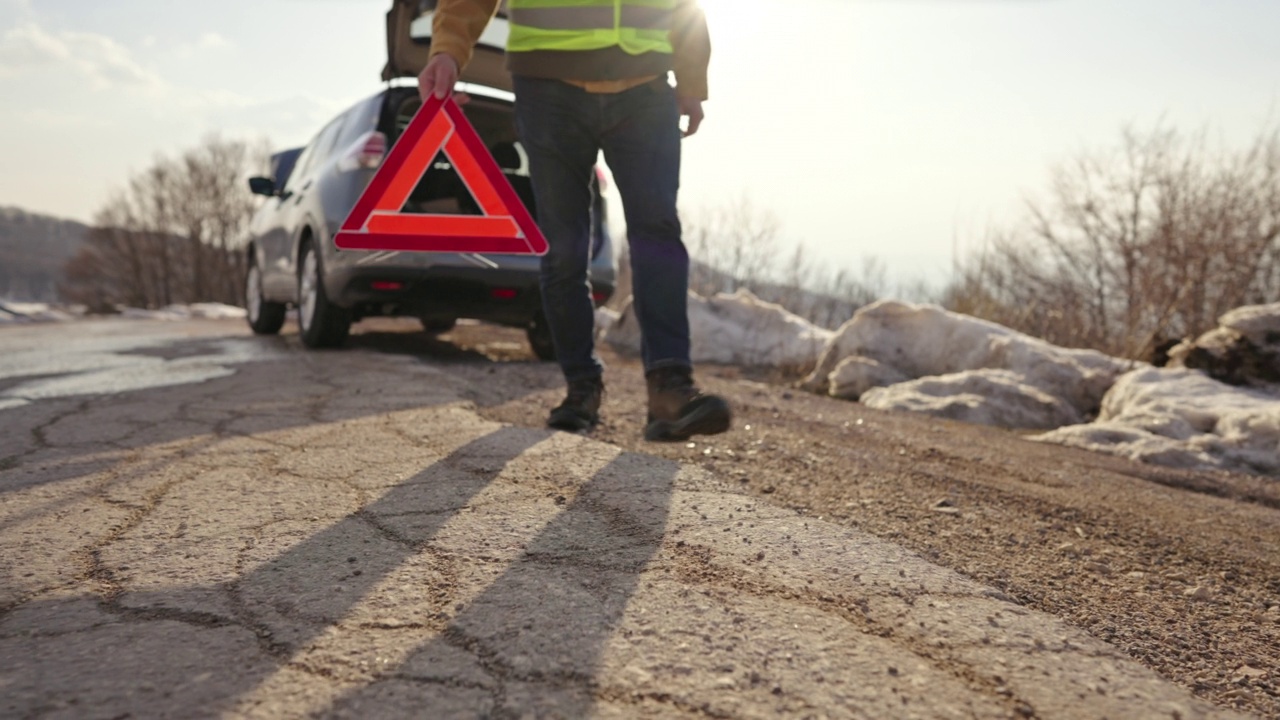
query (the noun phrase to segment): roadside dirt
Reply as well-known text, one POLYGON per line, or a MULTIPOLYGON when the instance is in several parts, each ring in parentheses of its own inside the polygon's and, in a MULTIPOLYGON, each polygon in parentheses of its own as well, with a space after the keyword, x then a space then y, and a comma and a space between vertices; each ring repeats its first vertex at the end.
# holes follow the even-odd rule
MULTIPOLYGON (((624 448, 703 466, 770 502, 873 533, 1001 590, 1021 604, 1060 616, 1211 702, 1268 717, 1280 717, 1280 480, 1242 475, 1173 471, 1073 449, 1036 443, 1009 432, 920 416, 882 412, 793 389, 785 379, 734 367, 699 367, 699 384, 730 399, 736 411, 734 429, 725 435, 672 445, 643 443, 644 389, 639 363, 601 348, 608 366, 604 420, 591 436, 624 448)), ((476 403, 491 420, 538 428, 564 391, 555 365, 533 361, 521 332, 482 325, 462 325, 431 343, 431 357, 472 380, 476 403)))

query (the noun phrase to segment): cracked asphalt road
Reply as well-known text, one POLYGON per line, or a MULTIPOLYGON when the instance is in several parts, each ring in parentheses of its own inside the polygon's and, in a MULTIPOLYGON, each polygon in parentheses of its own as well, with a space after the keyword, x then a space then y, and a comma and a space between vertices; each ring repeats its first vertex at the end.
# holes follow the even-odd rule
POLYGON ((863 530, 796 511, 750 490, 732 473, 639 443, 611 441, 614 425, 589 438, 541 429, 545 401, 559 392, 552 367, 527 362, 493 363, 491 357, 522 352, 495 342, 486 354, 396 333, 365 332, 340 352, 303 352, 294 337, 252 338, 239 322, 101 322, 0 329, 0 716, 23 718, 264 717, 540 717, 1165 718, 1234 717, 1070 623, 863 530))

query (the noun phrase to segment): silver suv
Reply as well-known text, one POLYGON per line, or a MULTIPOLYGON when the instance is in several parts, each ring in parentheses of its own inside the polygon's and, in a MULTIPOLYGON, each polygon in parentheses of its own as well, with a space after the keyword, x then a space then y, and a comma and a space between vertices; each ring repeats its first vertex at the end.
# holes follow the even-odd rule
MULTIPOLYGON (((447 331, 460 318, 472 318, 525 329, 536 356, 547 361, 555 357, 542 310, 539 286, 539 257, 518 255, 337 250, 332 239, 369 183, 375 171, 421 105, 416 86, 390 87, 352 106, 322 128, 308 145, 273 155, 271 177, 251 178, 250 189, 266 198, 251 221, 247 246, 249 270, 245 296, 249 325, 256 334, 275 334, 282 328, 288 307, 295 306, 302 340, 308 348, 333 347, 343 344, 353 323, 370 316, 410 316, 420 318, 427 332, 447 331)), ((480 72, 489 72, 490 85, 477 85, 475 76, 462 78, 471 100, 462 108, 535 220, 537 215, 523 150, 517 138, 508 78, 493 77, 493 62, 476 62, 480 72)), ((404 211, 444 214, 478 214, 480 209, 443 154, 435 159, 406 202, 404 211)), ((597 172, 593 224, 593 258, 590 271, 593 298, 602 305, 615 290, 615 257, 607 229, 602 179, 597 172)), ((476 55, 500 53, 505 38, 497 36, 506 20, 499 17, 476 55)), ((408 24, 392 10, 387 22, 405 29, 429 30, 429 7, 408 24)), ((413 67, 396 69, 395 47, 389 47, 388 79, 414 73, 413 67)), ((413 37, 416 58, 430 38, 413 37)))

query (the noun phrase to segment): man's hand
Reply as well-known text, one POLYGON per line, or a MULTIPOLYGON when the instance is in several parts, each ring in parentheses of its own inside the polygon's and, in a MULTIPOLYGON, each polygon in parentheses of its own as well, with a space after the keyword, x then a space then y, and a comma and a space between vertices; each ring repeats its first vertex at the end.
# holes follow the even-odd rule
POLYGON ((682 133, 685 138, 693 135, 697 132, 699 127, 705 116, 702 107, 702 102, 700 99, 688 97, 678 97, 680 116, 688 118, 687 124, 682 133))
POLYGON ((452 92, 458 80, 459 68, 457 61, 449 55, 442 52, 432 57, 421 72, 418 79, 420 97, 425 102, 433 93, 436 98, 441 99, 452 92))

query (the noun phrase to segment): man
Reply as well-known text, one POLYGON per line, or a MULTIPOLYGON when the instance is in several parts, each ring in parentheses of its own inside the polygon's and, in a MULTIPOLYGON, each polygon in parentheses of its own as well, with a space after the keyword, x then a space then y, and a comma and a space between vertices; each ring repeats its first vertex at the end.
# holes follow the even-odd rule
MULTIPOLYGON (((567 398, 549 414, 548 426, 569 431, 588 430, 598 422, 603 393, 603 366, 594 349, 594 310, 589 287, 591 180, 598 154, 603 151, 624 205, 631 260, 634 311, 642 334, 642 355, 648 393, 647 440, 676 442, 697 434, 724 433, 732 419, 725 399, 700 392, 693 382, 687 302, 689 260, 676 210, 682 137, 696 134, 703 117, 710 47, 705 18, 696 0, 509 0, 507 66, 513 76, 518 134, 527 153, 540 226, 551 247, 542 260, 540 281, 543 303, 557 356, 568 385, 567 398), (672 70, 677 84, 673 90, 667 79, 672 70), (681 117, 688 117, 686 130, 680 131, 681 117)), ((460 70, 470 61, 473 46, 497 9, 499 0, 439 0, 433 21, 431 58, 418 77, 422 98, 452 93, 460 70)))

